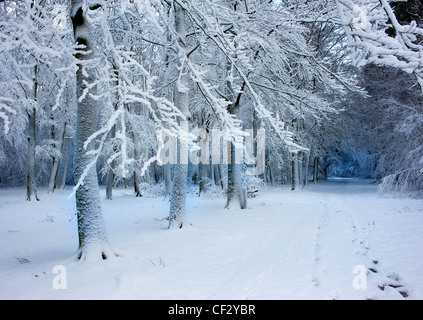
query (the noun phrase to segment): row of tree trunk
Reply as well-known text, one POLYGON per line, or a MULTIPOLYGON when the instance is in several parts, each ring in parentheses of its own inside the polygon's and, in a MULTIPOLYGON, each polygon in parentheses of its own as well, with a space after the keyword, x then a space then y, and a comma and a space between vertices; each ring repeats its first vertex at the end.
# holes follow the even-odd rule
POLYGON ((319 159, 316 155, 313 159, 313 166, 310 166, 310 157, 309 153, 299 152, 292 155, 291 166, 292 170, 291 173, 291 190, 296 190, 301 188, 306 187, 310 179, 310 168, 312 168, 312 182, 316 184, 318 180, 319 164, 319 159))
MULTIPOLYGON (((105 259, 114 255, 110 249, 101 207, 97 173, 96 166, 92 164, 93 157, 88 152, 94 148, 92 143, 84 147, 87 141, 95 131, 98 122, 97 101, 90 95, 85 95, 84 99, 78 100, 75 143, 74 168, 74 176, 75 182, 82 182, 75 191, 79 242, 79 259, 105 259)), ((95 67, 91 67, 85 62, 94 59, 96 54, 93 40, 95 36, 95 26, 91 24, 96 20, 86 19, 82 0, 72 0, 72 17, 75 39, 77 43, 84 46, 84 51, 76 56, 81 62, 76 76, 77 86, 77 96, 81 97, 85 88, 95 83, 97 79, 95 67)), ((171 165, 165 165, 166 194, 170 194, 169 228, 183 228, 186 224, 186 200, 188 172, 188 164, 183 158, 187 153, 187 143, 181 138, 178 142, 177 162, 173 168, 173 182, 171 188, 171 165)), ((185 10, 178 3, 173 3, 175 30, 178 35, 177 44, 179 60, 178 69, 180 73, 178 84, 175 89, 174 100, 175 105, 185 117, 189 125, 190 120, 189 101, 190 76, 186 66, 188 58, 186 44, 187 31, 186 26, 185 10)), ((246 189, 242 188, 241 165, 235 162, 235 145, 231 142, 227 184, 227 209, 235 202, 244 210, 247 205, 247 194, 246 189)), ((292 165, 293 189, 296 189, 300 182, 307 183, 309 160, 303 154, 299 153, 293 157, 292 165), (305 170, 303 170, 303 159, 305 159, 305 170)), ((219 176, 215 179, 223 181, 217 165, 208 168, 204 165, 200 165, 199 169, 200 193, 204 190, 206 179, 208 174, 219 176)), ((236 96, 228 83, 227 90, 228 96, 232 97, 232 103, 228 108, 230 113, 236 115, 239 109, 241 93, 236 96)), ((107 176, 107 198, 112 199, 113 171, 110 170, 107 176)), ((50 186, 54 185, 59 164, 59 159, 53 161, 53 169, 50 181, 50 186)), ((136 191, 140 196, 138 175, 134 174, 134 184, 136 191)), ((30 138, 33 134, 31 124, 35 116, 35 109, 33 115, 28 114, 30 120, 30 138)), ((27 185, 34 189, 29 194, 35 192, 35 178, 27 185)), ((101 3, 91 6, 91 13, 101 7, 101 3)), ((315 158, 315 178, 317 182, 317 158, 315 158)), ((62 133, 62 142, 66 132, 66 125, 62 133)), ((28 152, 35 153, 32 145, 28 152)), ((90 92, 95 95, 95 85, 90 92)), ((36 161, 29 161, 31 166, 36 161)), ((36 142, 34 138, 30 143, 36 142)), ((58 146, 62 149, 63 145, 58 146)))

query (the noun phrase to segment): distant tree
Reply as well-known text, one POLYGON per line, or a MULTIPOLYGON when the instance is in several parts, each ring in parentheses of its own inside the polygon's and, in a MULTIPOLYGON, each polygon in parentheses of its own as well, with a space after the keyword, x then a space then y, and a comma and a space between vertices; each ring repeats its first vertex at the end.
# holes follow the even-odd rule
POLYGON ((0 36, 2 47, 0 53, 6 63, 1 85, 3 89, 0 100, 0 117, 3 121, 5 134, 9 133, 10 128, 9 123, 25 113, 27 117, 27 154, 26 158, 27 168, 26 172, 27 200, 38 199, 36 191, 36 164, 38 155, 51 153, 52 149, 48 144, 44 145, 37 143, 37 132, 46 115, 50 115, 49 109, 55 110, 61 101, 64 92, 74 70, 71 62, 72 56, 72 46, 66 33, 62 27, 65 23, 60 21, 59 16, 66 17, 66 13, 60 10, 66 7, 56 2, 50 1, 25 0, 27 1, 6 1, 2 3, 0 36))

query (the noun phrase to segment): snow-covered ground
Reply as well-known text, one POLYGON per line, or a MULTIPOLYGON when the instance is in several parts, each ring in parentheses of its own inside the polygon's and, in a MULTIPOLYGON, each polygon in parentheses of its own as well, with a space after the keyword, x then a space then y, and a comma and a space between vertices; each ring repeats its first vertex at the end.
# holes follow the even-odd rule
POLYGON ((181 230, 166 230, 169 202, 160 198, 135 198, 130 190, 120 189, 114 191, 114 200, 103 200, 102 204, 111 245, 120 256, 97 263, 87 262, 76 262, 73 257, 78 245, 74 200, 67 198, 71 190, 57 191, 53 196, 39 189, 40 202, 26 202, 23 188, 0 190, 0 299, 423 299, 423 201, 419 199, 386 197, 378 195, 375 185, 359 180, 337 179, 309 186, 306 190, 293 192, 287 186, 269 187, 258 192, 257 197, 249 199, 247 210, 223 209, 226 199, 188 196, 188 219, 192 226, 181 230))

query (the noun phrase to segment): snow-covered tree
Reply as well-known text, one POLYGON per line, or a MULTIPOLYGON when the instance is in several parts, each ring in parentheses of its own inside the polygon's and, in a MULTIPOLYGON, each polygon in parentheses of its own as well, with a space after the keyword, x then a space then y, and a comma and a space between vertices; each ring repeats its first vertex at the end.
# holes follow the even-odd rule
POLYGON ((423 59, 422 55, 423 45, 423 21, 421 15, 423 7, 421 1, 408 0, 410 1, 366 0, 360 1, 336 0, 341 20, 348 36, 350 46, 354 49, 353 62, 357 65, 372 64, 383 67, 378 69, 374 66, 364 68, 366 77, 365 85, 372 91, 371 101, 380 113, 376 118, 381 120, 375 140, 384 139, 384 150, 380 150, 376 167, 376 175, 385 176, 381 189, 410 190, 421 189, 422 182, 421 145, 417 128, 420 122, 422 113, 421 106, 421 93, 415 91, 412 84, 406 74, 413 75, 423 91, 423 59), (389 80, 388 89, 379 81, 385 77, 396 81, 389 80), (406 141, 411 143, 397 145, 398 141, 406 141), (391 68, 397 68, 404 73, 396 72, 391 68), (398 83, 398 76, 402 82, 398 83), (381 86, 383 91, 379 92, 381 86))
MULTIPOLYGON (((187 49, 187 28, 186 11, 181 5, 173 1, 172 6, 174 17, 174 27, 176 35, 175 43, 177 48, 177 52, 179 60, 178 65, 179 74, 177 83, 175 87, 175 104, 188 121, 191 118, 189 108, 189 80, 189 72, 187 66, 188 60, 187 49)), ((177 162, 175 166, 173 186, 171 194, 169 218, 169 228, 182 228, 186 223, 186 190, 188 167, 187 154, 188 156, 188 142, 182 133, 178 139, 177 154, 177 162)), ((189 121, 184 124, 189 127, 189 121)), ((186 131, 189 131, 187 126, 186 131)))
POLYGON ((35 168, 37 149, 37 133, 39 122, 37 116, 45 114, 42 109, 43 95, 48 91, 52 99, 50 108, 55 109, 60 100, 71 74, 73 73, 73 65, 69 64, 72 54, 72 45, 68 42, 69 38, 62 27, 63 23, 56 19, 63 14, 64 5, 56 1, 46 1, 28 0, 26 1, 4 1, 2 5, 0 34, 2 45, 1 54, 9 67, 4 70, 13 71, 9 74, 4 76, 0 117, 3 121, 4 133, 8 134, 10 128, 9 124, 12 117, 21 117, 23 111, 27 116, 27 139, 28 143, 27 150, 27 199, 34 197, 38 199, 35 186, 36 174, 35 168), (20 101, 21 107, 15 101, 20 101), (50 79, 55 78, 54 84, 50 79))
POLYGON ((76 57, 79 61, 79 68, 77 72, 77 95, 78 99, 76 127, 74 171, 75 177, 79 184, 75 191, 78 224, 79 252, 79 259, 105 259, 109 257, 110 251, 107 234, 101 208, 96 167, 90 165, 93 155, 88 152, 94 149, 93 145, 86 147, 88 140, 96 131, 98 118, 97 113, 96 86, 98 62, 95 58, 100 54, 96 49, 95 34, 100 12, 103 7, 98 3, 90 3, 88 7, 87 2, 76 0, 72 1, 71 14, 75 39, 80 48, 76 57), (85 92, 89 86, 90 93, 85 92))
MULTIPOLYGON (((423 90, 423 59, 421 54, 423 47, 422 43, 423 33, 423 27, 414 18, 408 19, 404 19, 400 22, 393 8, 393 7, 398 0, 362 0, 358 1, 346 0, 336 0, 336 2, 341 22, 344 26, 349 40, 350 46, 355 49, 353 58, 354 64, 372 63, 385 66, 398 68, 408 73, 413 74, 423 90)), ((420 17, 417 11, 415 17, 420 17)), ((416 9, 418 9, 418 4, 416 1, 416 9)))

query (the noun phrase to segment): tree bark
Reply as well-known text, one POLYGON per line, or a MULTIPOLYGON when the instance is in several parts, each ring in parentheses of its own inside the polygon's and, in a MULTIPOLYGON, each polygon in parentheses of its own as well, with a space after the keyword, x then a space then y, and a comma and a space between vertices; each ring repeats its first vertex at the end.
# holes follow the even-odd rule
MULTIPOLYGON (((55 191, 54 190, 57 186, 57 180, 60 162, 60 157, 54 156, 53 159, 53 164, 51 173, 49 181, 48 193, 51 194, 55 191)), ((66 129, 66 123, 64 123, 64 125, 61 131, 60 138, 59 143, 58 141, 57 149, 60 150, 61 154, 63 154, 63 147, 66 129)))
POLYGON ((201 161, 198 165, 199 167, 199 194, 200 196, 203 191, 206 191, 206 184, 208 176, 207 174, 209 171, 207 166, 208 166, 207 164, 203 164, 201 161))
MULTIPOLYGON (((227 198, 227 202, 225 208, 229 208, 233 200, 237 199, 241 209, 245 209, 247 199, 243 197, 242 183, 241 174, 241 164, 237 163, 236 158, 236 150, 234 142, 230 142, 230 148, 228 168, 228 175, 227 198)), ((235 100, 233 88, 228 80, 227 82, 227 88, 229 96, 233 102, 228 109, 229 113, 236 115, 239 109, 241 96, 243 89, 240 91, 235 100)), ((229 61, 227 67, 228 73, 231 67, 229 61)))
POLYGON ((299 186, 299 164, 298 153, 297 155, 296 153, 292 155, 292 172, 291 179, 292 181, 291 186, 291 190, 297 190, 299 186))
POLYGON ((69 155, 70 143, 71 143, 69 138, 66 138, 66 130, 65 132, 65 136, 63 150, 62 154, 64 155, 64 158, 62 162, 61 162, 63 165, 63 173, 61 182, 60 187, 60 189, 64 189, 66 184, 68 172, 69 162, 69 155))
MULTIPOLYGON (((113 198, 113 189, 114 175, 113 168, 115 164, 113 160, 112 163, 109 165, 111 166, 108 170, 106 180, 106 199, 108 200, 112 200, 113 198)), ((111 138, 115 138, 116 134, 116 125, 113 125, 111 132, 111 138)), ((113 148, 114 150, 112 151, 116 152, 115 148, 113 148)))
POLYGON ((304 180, 303 184, 305 188, 306 187, 308 186, 309 166, 310 168, 310 154, 309 152, 305 154, 305 158, 304 173, 304 180))
POLYGON ((206 127, 206 135, 201 137, 200 145, 201 151, 201 159, 198 165, 199 177, 200 181, 199 182, 199 197, 203 191, 206 191, 206 184, 210 171, 210 163, 209 165, 210 160, 209 143, 210 143, 209 138, 209 126, 208 122, 205 123, 206 127))
POLYGON ((134 169, 134 192, 136 197, 142 197, 142 194, 141 189, 139 183, 139 177, 136 171, 134 169))
MULTIPOLYGON (((108 258, 109 254, 108 236, 107 235, 101 207, 97 173, 95 165, 91 167, 88 171, 84 173, 92 159, 87 153, 93 147, 84 148, 84 144, 87 140, 96 130, 97 122, 98 118, 97 114, 97 102, 88 93, 82 101, 78 100, 77 113, 74 164, 75 183, 83 177, 83 184, 75 191, 78 226, 79 250, 79 258, 84 260, 89 259, 99 260, 108 258)), ((76 41, 81 45, 85 45, 85 53, 76 56, 81 62, 89 60, 95 57, 95 49, 91 41, 94 37, 93 31, 93 27, 85 16, 86 14, 83 10, 82 1, 73 0, 72 3, 72 20, 76 41)), ((77 74, 77 96, 81 97, 86 84, 93 84, 96 80, 96 68, 80 65, 77 74)), ((90 92, 96 95, 96 87, 94 86, 90 92)), ((94 6, 93 10, 99 6, 94 6)))
POLYGON ((297 181, 297 185, 300 189, 301 188, 303 187, 304 171, 304 153, 302 152, 298 152, 297 155, 297 166, 298 172, 297 181))
POLYGON ((229 208, 233 200, 237 199, 239 203, 241 209, 246 209, 246 203, 247 199, 243 196, 244 191, 242 190, 241 169, 241 164, 236 163, 236 149, 234 143, 231 142, 230 145, 230 160, 228 166, 228 175, 227 198, 227 202, 225 208, 229 208))
POLYGON ((316 184, 317 184, 318 180, 318 169, 319 163, 319 159, 316 155, 316 157, 314 157, 314 162, 313 179, 313 183, 316 184))
MULTIPOLYGON (((27 112, 28 118, 28 140, 27 173, 27 200, 31 202, 32 196, 38 201, 40 200, 37 195, 35 177, 36 151, 36 108, 34 105, 31 110, 27 112)), ((36 64, 33 71, 33 88, 32 97, 35 103, 37 103, 38 93, 38 83, 37 78, 38 68, 36 64)))
POLYGON ((28 151, 27 162, 28 160, 27 167, 27 200, 30 202, 33 196, 38 202, 39 200, 37 195, 35 179, 35 168, 36 158, 35 160, 36 154, 35 155, 36 143, 35 141, 36 137, 36 109, 32 107, 32 110, 28 112, 28 123, 29 121, 28 130, 28 151))
MULTIPOLYGON (((177 155, 177 163, 175 164, 174 175, 174 180, 170 202, 169 223, 169 229, 174 228, 182 228, 186 223, 186 185, 187 181, 188 165, 186 157, 188 156, 187 143, 183 137, 179 137, 177 155)), ((175 104, 188 120, 190 118, 189 111, 189 74, 182 64, 181 66, 180 64, 181 72, 180 80, 176 87, 175 104)), ((181 49, 180 55, 185 55, 186 43, 186 24, 185 19, 186 11, 178 4, 174 2, 175 16, 175 29, 179 36, 178 43, 181 49)))
MULTIPOLYGON (((136 166, 134 169, 134 192, 137 198, 138 197, 142 197, 141 189, 139 183, 140 183, 140 179, 136 166)), ((133 131, 132 133, 132 138, 134 142, 134 153, 135 159, 139 159, 139 146, 137 142, 135 133, 133 131)))

